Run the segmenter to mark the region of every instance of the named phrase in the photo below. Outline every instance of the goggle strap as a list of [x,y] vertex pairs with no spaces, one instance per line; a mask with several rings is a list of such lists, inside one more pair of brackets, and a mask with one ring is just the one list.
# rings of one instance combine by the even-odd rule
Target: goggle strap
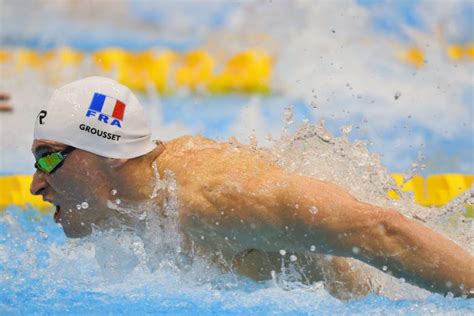
[[69,146],[68,147],[59,153],[63,156],[64,159],[69,153],[71,153],[74,149],[75,151],[75,147]]

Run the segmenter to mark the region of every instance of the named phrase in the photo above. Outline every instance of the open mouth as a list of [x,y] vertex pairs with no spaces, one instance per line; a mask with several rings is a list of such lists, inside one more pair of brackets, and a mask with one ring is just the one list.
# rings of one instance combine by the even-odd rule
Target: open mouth
[[54,217],[54,221],[57,223],[60,223],[61,219],[61,213],[60,206],[58,205],[56,205],[56,210],[53,217]]

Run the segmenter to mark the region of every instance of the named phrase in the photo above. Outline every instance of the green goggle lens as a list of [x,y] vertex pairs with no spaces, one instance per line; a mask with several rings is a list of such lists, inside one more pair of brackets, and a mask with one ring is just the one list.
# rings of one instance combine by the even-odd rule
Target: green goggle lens
[[38,169],[48,174],[51,173],[61,166],[61,165],[68,155],[70,153],[76,148],[70,146],[65,149],[65,150],[58,152],[54,152],[46,154],[37,160],[34,166]]
[[36,167],[42,171],[48,173],[52,172],[64,159],[65,158],[60,152],[56,152],[47,155],[39,159],[36,163]]

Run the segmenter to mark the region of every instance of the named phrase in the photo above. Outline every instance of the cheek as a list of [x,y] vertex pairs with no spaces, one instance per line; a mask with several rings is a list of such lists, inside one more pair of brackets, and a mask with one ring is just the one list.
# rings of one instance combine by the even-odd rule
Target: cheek
[[59,170],[51,176],[50,184],[56,192],[60,194],[62,198],[78,200],[75,202],[91,201],[95,200],[97,190],[102,180],[101,174],[98,170],[92,163],[85,161],[73,161],[67,166],[62,166],[60,170]]
[[50,184],[54,191],[59,195],[58,198],[75,199],[79,202],[85,197],[89,195],[93,192],[90,181],[87,181],[87,179],[84,175],[72,174],[67,175],[58,173],[55,177],[51,179]]

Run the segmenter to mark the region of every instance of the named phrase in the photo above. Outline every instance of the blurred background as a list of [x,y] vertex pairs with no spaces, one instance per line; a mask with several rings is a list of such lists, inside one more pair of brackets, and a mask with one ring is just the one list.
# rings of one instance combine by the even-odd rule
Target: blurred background
[[370,0],[336,1],[167,1],[127,0],[61,1],[57,0],[15,1],[0,0],[0,91],[10,94],[10,100],[0,101],[0,174],[28,174],[33,172],[33,159],[29,151],[36,114],[55,88],[70,81],[91,75],[111,76],[132,88],[144,105],[153,127],[154,137],[165,140],[185,134],[202,134],[222,141],[233,135],[244,143],[255,142],[261,146],[269,146],[285,129],[294,130],[306,121],[314,123],[324,120],[326,127],[335,135],[347,134],[350,140],[367,140],[371,151],[380,155],[389,172],[412,172],[425,175],[441,173],[474,174],[473,80],[474,60],[474,1],[374,1]]

